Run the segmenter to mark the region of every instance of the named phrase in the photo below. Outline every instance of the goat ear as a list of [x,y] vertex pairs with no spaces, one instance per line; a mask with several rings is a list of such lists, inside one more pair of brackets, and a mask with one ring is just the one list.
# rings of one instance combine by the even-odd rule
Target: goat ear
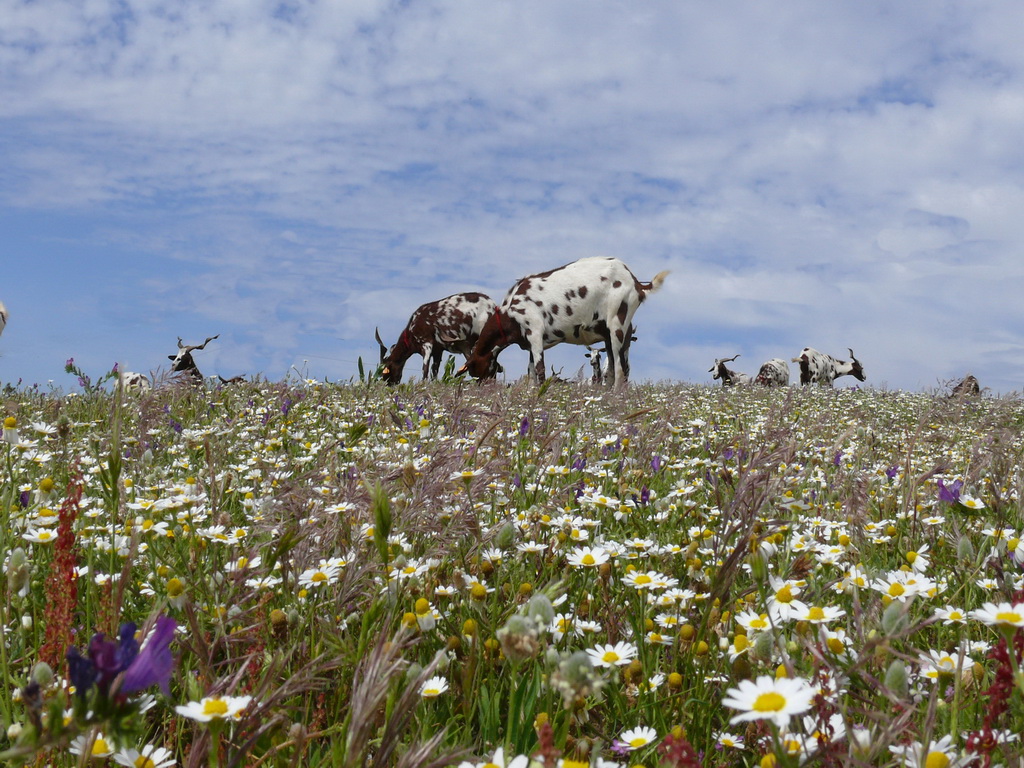
[[168,359],[173,361],[174,360],[176,359],[176,356],[174,355],[167,355]]
[[849,353],[852,360],[856,360],[856,358],[853,352],[852,348],[848,348]]

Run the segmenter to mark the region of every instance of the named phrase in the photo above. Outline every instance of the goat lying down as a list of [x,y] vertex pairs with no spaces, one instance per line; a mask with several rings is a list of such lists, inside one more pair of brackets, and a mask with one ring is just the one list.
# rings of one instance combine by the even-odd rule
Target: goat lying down
[[849,361],[842,361],[809,347],[803,349],[799,356],[793,358],[792,362],[800,363],[801,385],[816,384],[832,388],[835,379],[845,375],[851,375],[863,382],[866,378],[862,365],[856,358],[851,348]]
[[721,380],[724,386],[755,384],[770,387],[784,387],[789,385],[790,373],[788,364],[780,358],[774,358],[764,363],[760,368],[757,375],[753,377],[747,374],[731,370],[726,364],[734,361],[741,355],[737,354],[731,358],[723,359],[716,359],[714,364],[709,370],[714,380]]

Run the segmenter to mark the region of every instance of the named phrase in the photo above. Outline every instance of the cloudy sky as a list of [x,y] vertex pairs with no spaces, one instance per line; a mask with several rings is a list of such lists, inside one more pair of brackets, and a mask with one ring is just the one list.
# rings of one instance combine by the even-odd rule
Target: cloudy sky
[[[733,2],[346,0],[9,0],[0,5],[0,296],[11,316],[0,342],[0,380],[74,388],[62,365],[69,356],[97,375],[115,363],[144,372],[165,367],[180,335],[190,344],[220,334],[196,359],[205,374],[283,376],[294,369],[331,381],[353,378],[358,357],[376,362],[375,326],[392,342],[418,304],[464,290],[481,290],[499,300],[517,278],[591,255],[617,255],[644,281],[669,268],[666,285],[637,312],[633,379],[707,381],[712,360],[740,353],[735,368],[753,372],[767,357],[792,357],[808,345],[844,358],[851,346],[874,386],[922,391],[971,372],[995,392],[1019,391],[1024,380],[1024,46],[1024,5],[1015,0],[985,2],[804,0]],[[585,362],[581,348],[562,346],[548,360],[570,376]],[[526,353],[510,349],[501,358],[511,376],[526,371]]]

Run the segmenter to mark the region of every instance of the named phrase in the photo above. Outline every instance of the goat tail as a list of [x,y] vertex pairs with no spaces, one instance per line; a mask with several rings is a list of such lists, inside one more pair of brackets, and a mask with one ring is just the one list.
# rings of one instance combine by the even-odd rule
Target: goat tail
[[666,278],[670,272],[669,270],[663,270],[656,275],[649,283],[641,283],[641,287],[645,293],[655,292],[661,288]]

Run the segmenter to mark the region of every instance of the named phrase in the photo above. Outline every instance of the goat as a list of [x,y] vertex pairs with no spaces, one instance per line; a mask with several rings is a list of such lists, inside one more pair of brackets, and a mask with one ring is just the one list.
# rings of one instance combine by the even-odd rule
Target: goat
[[182,339],[178,336],[178,351],[176,355],[168,355],[168,359],[172,360],[171,372],[191,376],[193,382],[198,383],[203,381],[203,376],[196,365],[191,353],[196,350],[202,350],[212,340],[219,338],[219,334],[208,338],[200,345],[184,345]]
[[953,387],[949,397],[952,398],[958,398],[971,397],[980,395],[980,385],[975,376],[969,374],[962,380]]
[[447,351],[468,356],[472,350],[486,321],[496,309],[494,301],[484,294],[476,292],[456,294],[422,305],[414,311],[397,341],[389,350],[380,338],[379,330],[375,329],[375,338],[380,347],[381,375],[388,384],[395,385],[401,381],[405,362],[415,353],[423,356],[423,379],[437,378],[443,353]]
[[123,391],[142,394],[148,393],[152,387],[150,379],[146,375],[136,372],[119,370],[117,384]]
[[[590,361],[592,372],[591,382],[595,384],[603,384],[607,381],[608,369],[608,359],[604,356],[605,348],[588,345],[584,354]],[[630,343],[636,342],[635,327],[630,335]]]
[[752,380],[748,374],[736,372],[727,367],[725,363],[732,362],[740,356],[738,353],[735,357],[724,359],[716,359],[713,365],[708,371],[712,374],[713,380],[721,380],[723,387],[750,384]]
[[589,346],[603,341],[608,358],[607,385],[614,386],[628,382],[629,369],[628,356],[632,333],[632,317],[647,295],[661,287],[668,273],[663,270],[648,283],[641,283],[621,260],[611,257],[590,257],[517,281],[483,327],[476,345],[459,373],[467,372],[476,379],[491,378],[497,373],[497,354],[513,343],[530,352],[529,375],[537,382],[543,382],[545,375],[544,350],[562,342]]
[[790,371],[788,363],[784,360],[779,358],[773,358],[763,364],[760,369],[754,380],[755,384],[771,387],[788,387],[790,378]]
[[603,357],[604,348],[600,347],[587,346],[585,356],[589,359],[592,370],[592,374],[591,381],[595,384],[603,384],[606,380],[608,370],[607,359]]
[[861,363],[856,359],[851,347],[850,352],[850,361],[841,361],[820,352],[812,348],[804,348],[799,356],[791,360],[800,364],[801,378],[801,385],[806,385],[811,383],[832,387],[835,379],[845,375],[851,375],[863,382],[866,378]]
[[8,311],[3,303],[4,302],[0,302],[0,334],[2,334],[7,322],[9,315]]

